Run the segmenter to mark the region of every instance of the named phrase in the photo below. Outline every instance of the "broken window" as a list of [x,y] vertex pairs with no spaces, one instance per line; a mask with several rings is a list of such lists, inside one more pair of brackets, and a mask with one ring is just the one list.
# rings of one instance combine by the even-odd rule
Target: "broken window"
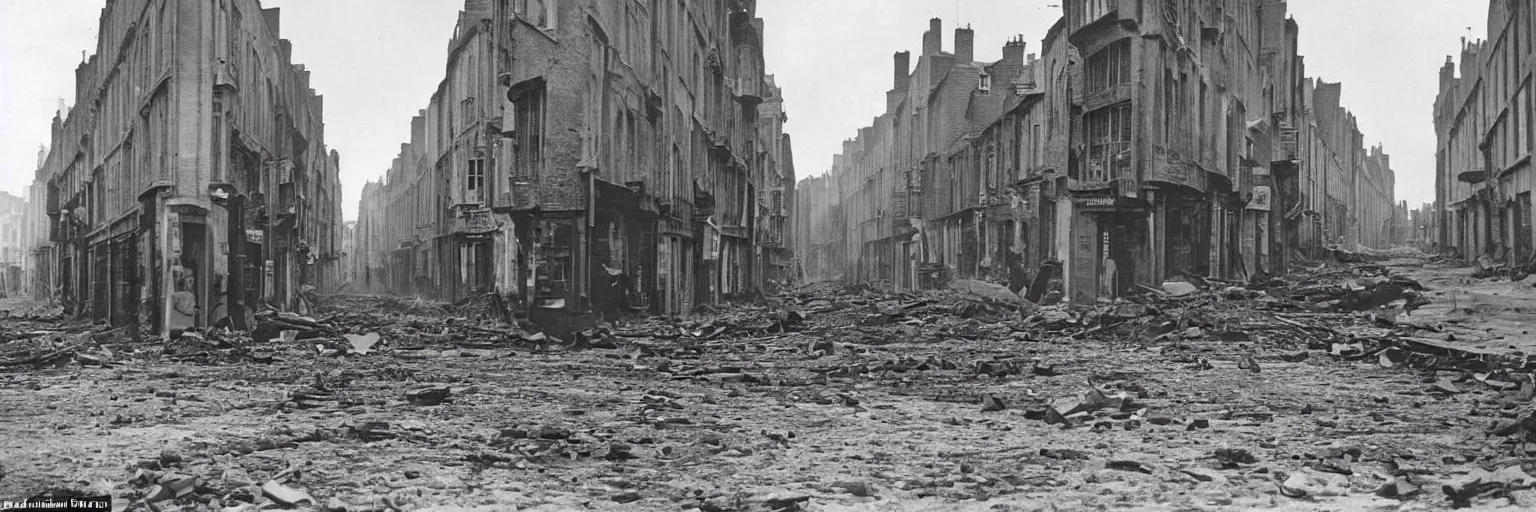
[[572,290],[573,256],[572,243],[575,238],[574,224],[570,219],[544,220],[534,236],[538,244],[535,250],[536,256],[535,281],[536,293],[540,299],[562,299]]
[[[1208,89],[1208,85],[1202,82],[1200,86],[1198,110],[1197,128],[1203,132],[1207,127],[1206,108]],[[1203,163],[1207,162],[1206,157],[1206,138],[1204,132],[1197,135],[1198,152],[1196,158]]]
[[227,48],[226,59],[232,63],[237,55],[242,55],[239,51],[239,43],[242,20],[242,14],[238,7],[234,7],[231,16],[232,21],[227,33]]
[[1165,70],[1164,79],[1160,85],[1163,90],[1163,110],[1162,114],[1163,120],[1163,141],[1165,145],[1171,145],[1173,139],[1172,134],[1174,129],[1173,120],[1174,116],[1173,111],[1175,107],[1177,90],[1177,83],[1171,70]]
[[1089,158],[1084,170],[1086,175],[1081,178],[1087,181],[1108,181],[1129,171],[1129,158],[1131,135],[1131,109],[1128,103],[1122,104],[1092,112],[1088,117]]
[[513,177],[529,178],[539,174],[542,157],[542,140],[543,90],[537,90],[527,93],[515,100],[515,152],[513,170]]
[[103,169],[98,167],[93,174],[91,198],[91,206],[89,209],[90,225],[94,226],[104,221],[107,217],[105,210],[105,181]]
[[1111,44],[1088,58],[1086,65],[1086,94],[1093,94],[1107,90],[1114,86],[1128,83],[1131,75],[1130,68],[1130,42],[1128,38]]
[[481,158],[469,159],[466,180],[466,188],[465,203],[478,203],[482,202],[485,186],[485,159]]
[[529,24],[538,27],[552,30],[556,28],[557,12],[556,0],[515,0],[515,11],[518,17]]

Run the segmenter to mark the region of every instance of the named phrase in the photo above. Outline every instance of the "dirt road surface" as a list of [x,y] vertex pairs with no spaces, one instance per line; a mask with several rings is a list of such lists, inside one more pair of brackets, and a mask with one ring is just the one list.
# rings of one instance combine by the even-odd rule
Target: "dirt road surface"
[[170,342],[138,342],[45,313],[12,314],[0,328],[0,500],[52,491],[113,495],[118,510],[669,510],[740,511],[1309,510],[1532,510],[1536,505],[1532,395],[1536,388],[1524,363],[1536,309],[1536,289],[1527,283],[1473,278],[1469,270],[1409,257],[1387,262],[1388,274],[1410,278],[1428,287],[1415,298],[1360,310],[1341,310],[1337,301],[1388,286],[1374,265],[1320,267],[1269,285],[1234,288],[1210,281],[1186,296],[1163,294],[1081,307],[1022,305],[953,291],[895,294],[823,286],[689,320],[633,319],[581,340],[551,340],[458,310],[377,298],[335,298],[313,318],[291,319],[272,337],[215,331]]

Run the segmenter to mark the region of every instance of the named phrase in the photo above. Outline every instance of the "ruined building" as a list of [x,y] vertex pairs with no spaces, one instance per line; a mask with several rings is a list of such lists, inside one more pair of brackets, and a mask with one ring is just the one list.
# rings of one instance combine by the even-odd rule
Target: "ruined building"
[[1400,201],[1392,210],[1386,237],[1390,244],[1397,245],[1410,244],[1415,242],[1415,230],[1413,222],[1412,210],[1409,209],[1407,200]]
[[762,65],[762,29],[753,1],[467,0],[449,43],[446,75],[426,107],[411,122],[411,137],[382,179],[364,187],[356,236],[356,288],[455,300],[495,290],[523,305],[533,320],[558,333],[603,315],[635,310],[674,314],[783,281],[791,268],[789,226],[794,176],[782,102]]
[[756,141],[763,145],[756,150],[757,162],[753,165],[754,187],[759,194],[753,207],[756,238],[751,267],[756,274],[749,280],[767,291],[776,291],[796,281],[794,264],[795,255],[790,222],[795,200],[794,186],[796,181],[791,138],[782,128],[788,118],[780,88],[775,84],[772,74],[765,78],[763,102],[758,105]]
[[358,267],[356,256],[356,243],[357,221],[347,221],[342,224],[340,247],[340,267],[339,288],[343,291],[353,291],[352,286],[355,280]]
[[[27,191],[28,200],[22,218],[22,238],[21,247],[26,253],[23,270],[27,278],[27,294],[32,300],[46,303],[53,300],[58,277],[52,256],[54,252],[54,245],[50,238],[50,227],[46,197],[47,182],[34,179]],[[39,150],[36,167],[34,171],[35,176],[42,176],[48,153],[46,146],[41,146]],[[64,111],[62,99],[60,101],[60,112]]]
[[1078,301],[1129,293],[1184,275],[1236,277],[1281,270],[1293,257],[1315,255],[1328,242],[1383,247],[1394,207],[1390,162],[1379,146],[1366,153],[1352,116],[1338,105],[1338,84],[1313,85],[1297,52],[1297,27],[1280,0],[1225,0],[1148,2],[1067,0],[1063,16],[1046,34],[1037,57],[1026,52],[1023,38],[1007,41],[998,62],[974,62],[974,36],[968,28],[955,29],[952,52],[941,51],[941,20],[932,19],[914,70],[906,52],[896,53],[894,81],[885,112],[844,145],[826,176],[800,182],[796,239],[810,279],[884,280],[899,288],[940,286],[954,278],[977,278],[1025,289],[1044,263],[1056,263],[1040,282]]
[[1419,246],[1426,249],[1445,250],[1439,246],[1439,230],[1440,224],[1438,217],[1440,211],[1435,202],[1427,202],[1409,212],[1409,224],[1412,230],[1410,237],[1410,241]]
[[16,297],[25,296],[30,287],[26,270],[29,258],[29,249],[24,245],[26,230],[25,219],[29,204],[27,197],[19,197],[7,192],[0,192],[0,297]]
[[257,0],[109,0],[101,13],[97,49],[77,68],[74,109],[60,111],[53,121],[52,142],[33,184],[45,206],[47,240],[35,247],[34,274],[49,276],[47,297],[60,300],[70,313],[137,329],[141,334],[162,336],[183,328],[223,325],[247,329],[257,308],[303,309],[298,293],[305,287],[332,288],[339,254],[339,156],[324,145],[323,100],[309,86],[309,72],[291,63],[292,45],[281,37],[279,9],[263,9]]
[[979,244],[997,250],[999,238],[1013,232],[1000,222],[990,231],[978,232],[978,226],[1008,211],[1007,190],[1018,170],[1020,148],[1014,143],[1022,139],[1035,97],[1035,83],[1021,78],[1037,64],[1027,62],[1023,40],[1009,41],[999,62],[975,63],[972,29],[956,28],[954,52],[941,51],[942,21],[934,18],[923,38],[922,52],[914,65],[909,51],[894,54],[892,88],[887,94],[887,108],[854,138],[845,141],[827,176],[802,180],[797,186],[797,252],[809,279],[845,278],[884,281],[906,289],[936,277],[945,262],[971,273],[981,266],[1001,265],[1009,258],[995,250],[973,251]]
[[1434,105],[1434,119],[1437,135],[1436,210],[1433,216],[1435,241],[1441,250],[1470,261],[1485,255],[1499,261],[1526,262],[1536,254],[1533,229],[1531,152],[1536,145],[1536,102],[1533,98],[1531,80],[1536,44],[1536,13],[1531,0],[1491,0],[1488,5],[1487,41],[1463,42],[1459,63],[1449,55],[1439,73],[1440,91]]

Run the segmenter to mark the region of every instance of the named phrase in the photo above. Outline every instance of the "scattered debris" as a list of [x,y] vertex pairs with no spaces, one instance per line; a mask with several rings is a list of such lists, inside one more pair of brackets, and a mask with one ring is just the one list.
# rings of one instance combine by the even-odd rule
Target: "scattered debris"
[[305,491],[286,486],[275,480],[270,480],[261,486],[262,494],[275,502],[288,507],[298,506],[307,502],[312,505],[318,502]]
[[1004,410],[1006,407],[1005,403],[991,394],[983,395],[982,408],[982,412],[992,412]]
[[347,334],[343,335],[351,346],[351,353],[362,355],[367,355],[372,348],[380,339],[379,334],[371,332],[363,335]]
[[[310,315],[261,311],[254,330],[188,329],[169,340],[131,340],[127,334],[79,321],[0,321],[0,360],[17,392],[60,398],[87,382],[101,382],[111,408],[92,426],[131,436],[167,421],[210,421],[209,416],[274,418],[272,432],[236,440],[190,441],[144,451],[115,483],[153,510],[300,508],[407,510],[436,506],[425,501],[471,489],[469,471],[509,471],[587,491],[579,500],[532,487],[515,508],[641,507],[681,493],[680,505],[705,510],[799,510],[819,500],[967,499],[1049,492],[1065,495],[1106,489],[1105,481],[1168,484],[1316,501],[1351,494],[1384,499],[1429,501],[1422,487],[1440,485],[1451,505],[1507,498],[1536,484],[1509,462],[1536,454],[1536,382],[1525,359],[1486,348],[1515,343],[1479,334],[1464,307],[1442,315],[1452,299],[1376,262],[1316,266],[1278,277],[1260,273],[1241,281],[1182,275],[1110,300],[1062,302],[1057,291],[958,280],[945,289],[902,291],[823,284],[700,310],[686,318],[636,314],[598,319],[567,332],[541,332],[493,293],[454,303],[372,297],[318,297]],[[822,463],[836,449],[841,474],[814,480],[778,479],[741,492],[656,476],[655,467],[692,467],[724,474],[791,461]],[[304,478],[252,479],[281,467],[281,457],[321,456],[363,465],[425,446],[441,452],[355,480],[333,465]],[[1419,430],[1446,437],[1430,449],[1381,440],[1384,433],[1408,439]],[[837,434],[877,424],[904,433],[901,440]],[[998,439],[1051,437],[1021,454]],[[925,443],[944,455],[931,457],[898,443]],[[1361,443],[1359,448],[1311,448],[1335,439]],[[1474,465],[1505,470],[1459,476]],[[82,379],[60,380],[78,365]]]
[[429,406],[438,405],[450,398],[451,388],[447,386],[433,386],[431,387],[419,388],[407,392],[406,397],[409,402],[413,405],[422,406]]

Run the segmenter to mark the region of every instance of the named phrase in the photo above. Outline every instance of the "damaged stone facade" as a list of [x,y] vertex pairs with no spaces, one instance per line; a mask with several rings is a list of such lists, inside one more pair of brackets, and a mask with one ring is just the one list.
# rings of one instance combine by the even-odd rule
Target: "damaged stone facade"
[[262,8],[257,0],[109,0],[101,13],[97,51],[77,68],[75,107],[54,116],[50,148],[33,182],[47,216],[33,220],[48,240],[34,249],[34,275],[50,276],[45,295],[62,303],[70,314],[128,327],[145,336],[166,336],[181,329],[225,325],[244,330],[259,307],[305,310],[300,293],[307,285],[323,291],[332,287],[339,254],[339,156],[323,144],[323,99],[309,87],[309,72],[291,62],[292,46],[280,36],[280,10]]
[[751,0],[697,2],[590,0],[467,0],[450,43],[447,75],[428,106],[412,122],[412,135],[383,179],[365,186],[355,234],[355,289],[456,300],[489,292],[501,293],[519,303],[534,322],[563,333],[602,316],[638,311],[677,314],[788,281],[793,267],[788,231],[794,176],[781,96],[763,70],[761,22]]
[[1338,105],[1338,84],[1313,84],[1297,51],[1297,27],[1280,0],[1133,1],[1071,0],[1062,3],[1064,15],[1043,39],[1040,57],[1025,53],[1023,39],[1008,41],[998,62],[973,63],[973,35],[967,27],[955,31],[953,53],[940,50],[941,20],[931,20],[916,67],[910,73],[908,53],[896,53],[894,81],[885,113],[844,144],[826,177],[801,181],[797,239],[811,279],[886,281],[898,288],[931,288],[957,278],[983,279],[1023,290],[1038,279],[1037,294],[1056,289],[1075,302],[1118,296],[1185,275],[1235,277],[1280,271],[1290,259],[1318,255],[1327,243],[1383,247],[1390,242],[1394,179],[1388,158],[1378,146],[1366,154],[1352,115]]
[[1470,262],[1486,255],[1497,261],[1524,263],[1536,256],[1536,234],[1531,227],[1536,214],[1532,206],[1533,177],[1530,160],[1536,141],[1536,106],[1531,81],[1536,44],[1536,11],[1531,0],[1490,0],[1487,18],[1488,41],[1463,42],[1459,63],[1449,55],[1439,73],[1439,92],[1434,106],[1437,146],[1435,241],[1443,252]]
[[1438,210],[1436,202],[1425,202],[1418,208],[1410,210],[1407,214],[1407,227],[1410,233],[1408,239],[1416,245],[1427,250],[1440,250],[1439,237],[1439,232],[1440,223],[1438,219]]
[[0,192],[0,297],[25,297],[30,288],[27,270],[30,250],[25,244],[27,231],[25,222],[29,205],[28,199],[5,192]]
[[353,290],[352,286],[356,280],[360,267],[356,249],[357,221],[345,221],[342,225],[340,252],[340,264],[339,289],[344,292]]

